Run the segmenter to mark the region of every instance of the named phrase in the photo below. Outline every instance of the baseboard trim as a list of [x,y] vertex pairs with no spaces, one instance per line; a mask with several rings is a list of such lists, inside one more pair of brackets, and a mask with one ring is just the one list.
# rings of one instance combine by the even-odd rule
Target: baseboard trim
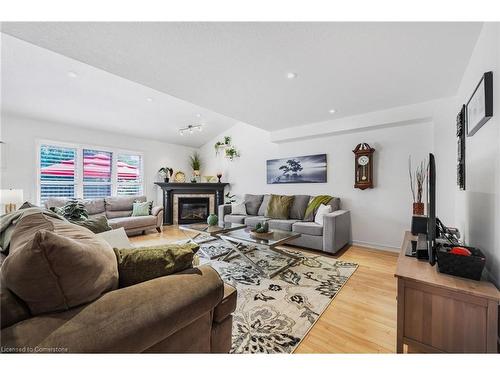
[[352,245],[374,249],[379,250],[391,252],[395,253],[399,253],[401,249],[400,247],[395,247],[384,245],[369,242],[357,241],[352,241]]

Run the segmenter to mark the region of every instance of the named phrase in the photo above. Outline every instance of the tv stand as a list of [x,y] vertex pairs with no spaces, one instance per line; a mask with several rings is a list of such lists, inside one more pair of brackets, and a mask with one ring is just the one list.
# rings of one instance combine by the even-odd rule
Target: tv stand
[[408,352],[433,353],[497,353],[498,317],[498,304],[500,300],[500,293],[494,285],[485,281],[476,281],[444,274],[438,272],[437,267],[411,257],[406,256],[406,249],[415,238],[408,230],[405,235],[396,270],[397,284],[397,353],[403,353],[405,344]]

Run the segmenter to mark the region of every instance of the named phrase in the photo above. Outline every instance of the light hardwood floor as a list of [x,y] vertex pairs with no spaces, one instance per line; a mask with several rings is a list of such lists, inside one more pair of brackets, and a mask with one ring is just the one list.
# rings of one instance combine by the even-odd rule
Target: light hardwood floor
[[[359,267],[319,319],[295,351],[295,353],[394,353],[396,348],[396,280],[394,276],[397,258],[397,253],[386,252],[357,246],[350,246],[331,258],[358,263]],[[171,242],[187,238],[178,228],[171,226],[165,226],[161,234],[151,232],[143,236],[132,237],[131,241],[139,245],[145,245]]]

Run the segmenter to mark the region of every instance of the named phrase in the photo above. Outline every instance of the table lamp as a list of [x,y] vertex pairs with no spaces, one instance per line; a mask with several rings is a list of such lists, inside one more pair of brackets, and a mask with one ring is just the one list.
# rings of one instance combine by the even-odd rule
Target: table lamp
[[0,189],[0,202],[2,206],[4,213],[10,213],[16,210],[18,205],[20,206],[23,202],[23,189]]

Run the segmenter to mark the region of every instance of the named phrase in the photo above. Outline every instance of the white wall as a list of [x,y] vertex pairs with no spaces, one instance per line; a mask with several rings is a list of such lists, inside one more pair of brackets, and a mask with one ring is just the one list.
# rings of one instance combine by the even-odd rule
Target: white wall
[[462,229],[465,239],[469,245],[481,248],[486,254],[488,271],[496,285],[500,287],[500,23],[485,23],[459,88],[456,99],[455,114],[457,113],[461,105],[467,102],[484,72],[493,71],[494,103],[493,116],[474,136],[466,138],[466,190],[462,192],[456,191],[456,224]]
[[24,199],[34,202],[36,201],[36,143],[37,139],[75,143],[143,152],[144,164],[145,194],[157,203],[161,203],[161,190],[153,183],[158,180],[157,171],[162,166],[169,166],[177,170],[189,171],[188,160],[188,155],[193,152],[192,148],[113,133],[71,126],[17,116],[2,114],[0,138],[6,143],[2,145],[1,177],[0,182],[0,188],[18,188],[24,190]]
[[[240,123],[220,136],[231,135],[234,145],[241,151],[241,157],[231,163],[221,155],[216,158],[213,144],[219,139],[215,139],[202,147],[202,153],[205,164],[202,174],[215,174],[218,170],[223,172],[223,180],[231,183],[230,190],[241,197],[244,193],[329,194],[341,198],[343,208],[351,210],[353,239],[355,243],[364,244],[384,249],[399,249],[404,231],[409,228],[411,213],[411,199],[408,181],[407,160],[409,153],[417,160],[423,158],[432,150],[432,123],[427,121],[398,127],[376,129],[280,143],[271,143],[269,133],[249,125]],[[323,184],[290,184],[270,185],[266,184],[266,159],[315,154],[326,153],[328,162],[328,182]],[[352,151],[357,144],[365,141],[376,149],[374,166],[375,188],[362,191],[354,188],[354,155]]]

